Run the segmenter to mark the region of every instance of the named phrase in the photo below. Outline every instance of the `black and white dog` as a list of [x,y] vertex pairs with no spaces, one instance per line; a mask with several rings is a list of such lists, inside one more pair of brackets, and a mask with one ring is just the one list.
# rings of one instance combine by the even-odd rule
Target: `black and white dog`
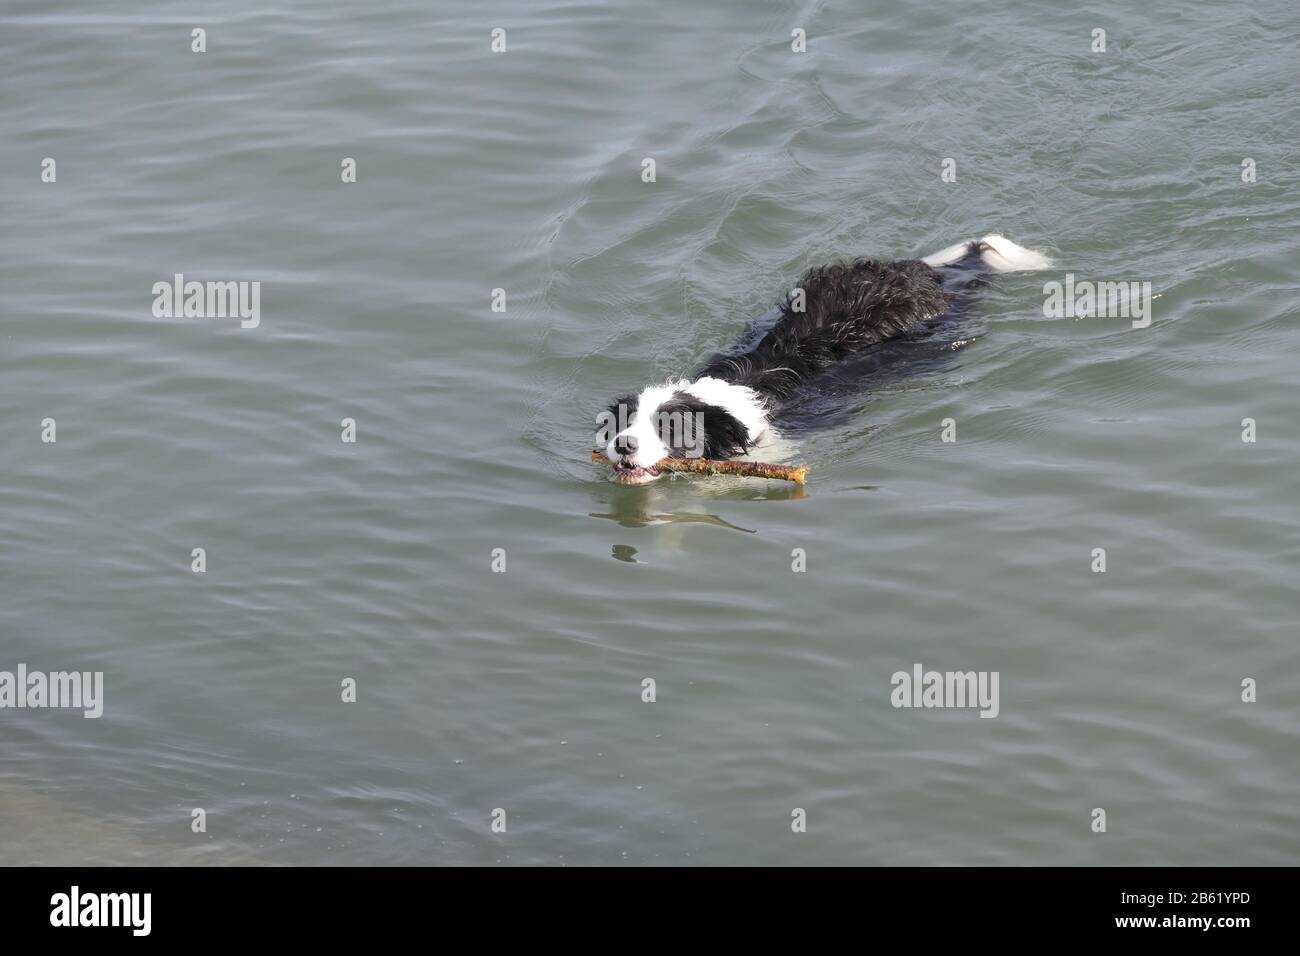
[[952,246],[924,258],[887,262],[865,259],[813,268],[802,279],[797,289],[780,304],[777,322],[749,349],[715,357],[693,377],[646,388],[616,401],[598,419],[603,423],[598,438],[619,482],[637,485],[660,477],[653,465],[667,457],[725,459],[745,454],[766,440],[772,417],[800,386],[857,354],[883,342],[923,330],[954,308],[960,293],[978,285],[988,274],[1047,268],[1049,259],[996,234]]

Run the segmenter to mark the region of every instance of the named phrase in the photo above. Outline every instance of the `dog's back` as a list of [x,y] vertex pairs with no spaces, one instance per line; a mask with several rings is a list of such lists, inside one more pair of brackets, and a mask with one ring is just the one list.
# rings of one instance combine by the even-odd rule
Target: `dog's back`
[[781,302],[777,322],[754,346],[743,353],[716,357],[698,373],[698,378],[713,378],[755,390],[769,406],[779,405],[800,385],[851,356],[881,342],[920,331],[949,310],[957,297],[990,273],[1042,268],[1048,260],[1002,237],[993,235],[947,248],[924,259],[884,261],[862,259],[813,268],[806,273],[795,290]]

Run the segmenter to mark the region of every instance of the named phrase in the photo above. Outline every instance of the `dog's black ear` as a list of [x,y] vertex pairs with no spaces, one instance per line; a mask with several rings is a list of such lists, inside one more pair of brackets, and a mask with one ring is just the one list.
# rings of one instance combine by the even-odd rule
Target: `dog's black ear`
[[710,405],[704,414],[705,439],[704,456],[709,459],[724,460],[737,455],[744,455],[748,450],[748,430],[740,421],[723,409]]
[[725,409],[705,402],[687,393],[677,392],[671,400],[660,407],[659,412],[667,416],[665,420],[671,426],[668,434],[661,433],[661,439],[675,457],[704,457],[710,459],[723,460],[748,451],[748,432],[745,426]]

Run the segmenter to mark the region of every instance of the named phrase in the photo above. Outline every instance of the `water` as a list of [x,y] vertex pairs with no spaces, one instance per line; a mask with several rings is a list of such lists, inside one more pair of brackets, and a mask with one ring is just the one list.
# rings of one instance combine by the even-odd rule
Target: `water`
[[[1297,483],[1296,54],[1300,17],[1290,3],[1180,5],[1176,14],[1109,0],[1085,10],[1029,4],[665,3],[230,3],[187,9],[128,1],[112,5],[11,3],[0,20],[3,329],[0,356],[0,668],[104,671],[105,713],[0,710],[0,863],[577,864],[1294,864],[1298,851],[1296,582],[1300,559]],[[964,330],[974,340],[944,369],[885,380],[839,425],[788,450],[814,470],[806,496],[764,482],[677,480],[642,489],[612,487],[586,459],[594,415],[613,396],[692,367],[780,297],[805,267],[846,255],[915,256],[995,229],[1059,259],[1053,274],[1008,276],[983,292]],[[892,708],[890,676],[915,665],[1000,672],[1000,714]],[[261,282],[261,324],[152,316],[152,283],[186,278]],[[1044,280],[1150,280],[1155,320],[1044,318]],[[489,52],[494,26],[507,28],[507,52]],[[194,26],[207,28],[207,53],[190,52]],[[808,53],[790,51],[793,28],[807,29]],[[357,160],[357,183],[341,183],[343,157]],[[1258,702],[1241,701],[1243,678],[1258,680]],[[807,811],[807,833],[791,833],[793,808]]]

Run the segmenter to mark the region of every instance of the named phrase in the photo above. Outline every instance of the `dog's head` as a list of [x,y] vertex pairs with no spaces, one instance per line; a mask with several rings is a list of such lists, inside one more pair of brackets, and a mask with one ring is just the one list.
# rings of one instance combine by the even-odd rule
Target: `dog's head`
[[767,420],[760,401],[750,390],[712,379],[701,379],[695,382],[676,382],[645,388],[642,392],[619,399],[598,417],[597,441],[614,468],[614,480],[630,485],[651,482],[661,475],[653,466],[665,458],[704,458],[720,460],[743,454],[754,444]]

